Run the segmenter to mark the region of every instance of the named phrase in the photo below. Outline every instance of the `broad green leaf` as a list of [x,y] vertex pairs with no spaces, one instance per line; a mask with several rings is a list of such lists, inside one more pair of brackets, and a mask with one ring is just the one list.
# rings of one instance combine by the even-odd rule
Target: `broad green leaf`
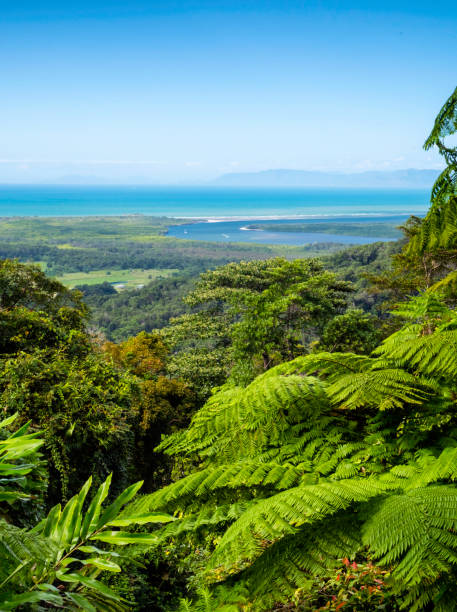
[[64,569],[62,570],[57,570],[56,573],[56,578],[61,581],[64,582],[74,583],[78,583],[80,582],[79,578],[80,578],[79,574],[73,573],[69,573]]
[[92,475],[86,482],[81,489],[79,493],[78,500],[78,508],[74,515],[73,519],[73,523],[71,526],[71,538],[69,542],[70,546],[74,546],[80,541],[79,539],[82,519],[82,511],[84,504],[86,498],[89,490],[92,484]]
[[16,419],[18,415],[18,411],[11,416],[6,418],[1,421],[0,422],[0,428],[4,428],[8,426],[13,423]]
[[120,566],[112,561],[107,559],[103,559],[98,557],[96,558],[90,558],[83,561],[83,565],[92,565],[97,568],[103,570],[114,572],[120,572],[121,570]]
[[57,543],[62,551],[65,551],[68,547],[71,541],[76,520],[76,514],[79,510],[79,495],[74,495],[65,506],[60,517],[58,525],[51,536]]
[[50,591],[60,594],[60,592],[58,588],[51,584],[46,583],[42,583],[37,585],[36,588],[43,591]]
[[133,498],[141,487],[144,481],[140,481],[130,486],[122,492],[110,506],[108,506],[98,521],[96,529],[100,529],[114,519],[118,514],[121,508]]
[[157,535],[142,533],[133,533],[122,531],[107,531],[94,535],[90,539],[118,545],[136,544],[151,545],[155,544],[159,541]]
[[54,593],[39,591],[34,591],[18,595],[14,595],[0,602],[0,611],[15,610],[24,604],[31,603],[29,604],[35,603],[44,602],[60,606],[63,604],[63,600],[61,596]]
[[61,570],[66,567],[72,563],[83,563],[83,560],[73,557],[65,557],[58,565]]
[[[28,422],[21,426],[21,427],[11,434],[10,439],[18,437],[23,437],[28,434],[27,433],[28,430],[31,423],[31,421],[28,421]],[[34,436],[38,434],[36,434],[29,434],[27,435]]]
[[84,597],[80,594],[71,592],[67,592],[65,596],[69,599],[79,607],[87,612],[97,612],[96,608]]
[[108,555],[117,557],[121,556],[119,554],[113,551],[109,550],[103,550],[98,548],[98,547],[90,545],[80,546],[79,549],[80,551],[88,553],[94,553],[98,555]]
[[120,601],[123,599],[118,595],[111,589],[104,584],[90,577],[77,573],[71,574],[62,574],[60,577],[61,581],[75,583],[80,582],[84,586],[88,588],[96,591],[115,601]]
[[84,541],[96,528],[101,509],[101,506],[108,494],[112,477],[111,473],[104,482],[100,485],[94,498],[93,498],[84,518],[80,532],[80,540]]
[[2,462],[4,463],[0,463],[0,473],[12,474],[21,475],[25,475],[29,473],[35,466],[35,464],[16,464],[6,463]]
[[43,530],[47,521],[47,518],[44,518],[38,523],[30,530],[30,533],[39,533],[43,532]]
[[48,514],[43,530],[43,537],[50,537],[58,525],[61,512],[61,504],[56,504],[58,505],[54,506]]
[[120,518],[109,522],[108,525],[111,526],[128,526],[132,524],[140,524],[140,525],[148,523],[167,523],[176,519],[172,516],[164,513],[155,512],[147,513],[134,516]]
[[0,492],[0,501],[14,502],[15,501],[19,499],[24,500],[24,501],[31,497],[30,496],[30,495],[17,491],[5,492],[7,491],[3,492]]

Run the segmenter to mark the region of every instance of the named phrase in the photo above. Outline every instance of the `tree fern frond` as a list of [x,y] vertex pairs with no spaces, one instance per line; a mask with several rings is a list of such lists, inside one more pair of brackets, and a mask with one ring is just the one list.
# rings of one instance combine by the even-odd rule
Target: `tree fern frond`
[[436,458],[430,457],[426,463],[415,467],[415,472],[411,477],[411,483],[409,486],[412,488],[422,487],[440,481],[455,481],[457,478],[457,447],[449,447],[444,449],[440,455]]
[[157,532],[158,538],[158,542],[169,540],[171,538],[177,537],[188,532],[197,532],[200,528],[216,527],[233,522],[239,518],[250,506],[253,502],[248,501],[216,506],[206,506],[198,512],[189,515],[170,523]]
[[385,410],[402,407],[406,404],[421,404],[431,395],[433,391],[424,379],[422,380],[403,370],[395,368],[372,370],[362,373],[343,376],[336,380],[328,387],[327,392],[333,403],[342,407],[352,409],[367,405],[376,406],[381,410]]
[[257,603],[259,610],[263,609],[270,610],[275,602],[290,600],[296,589],[303,587],[310,576],[324,575],[336,560],[354,555],[360,545],[360,522],[355,514],[322,520],[318,525],[305,526],[296,534],[284,537],[266,550],[240,577],[247,585],[249,591]]
[[214,395],[195,416],[188,430],[183,434],[165,439],[157,449],[171,454],[184,453],[199,453],[201,457],[211,457],[212,461],[226,463],[243,458],[253,457],[269,446],[282,444],[291,424],[311,418],[317,418],[328,405],[323,383],[315,378],[295,375],[285,376],[269,376],[261,375],[245,388],[239,387],[224,389]]
[[428,288],[428,292],[432,294],[434,293],[451,292],[454,294],[457,288],[457,270],[454,270],[448,274],[448,275],[434,283],[433,285]]
[[54,554],[56,550],[55,544],[47,539],[39,535],[17,527],[0,519],[0,582],[6,579],[9,574],[22,565],[28,570],[28,566],[33,563],[37,566],[36,572],[39,573],[46,565],[50,556]]
[[260,501],[243,514],[225,533],[211,558],[210,567],[223,566],[227,569],[242,562],[251,561],[259,556],[267,548],[286,535],[296,533],[297,528],[305,524],[315,523],[357,503],[364,502],[385,492],[390,487],[372,478],[354,479],[326,482],[314,485],[302,485]]
[[367,371],[373,367],[374,360],[368,356],[351,353],[339,353],[319,352],[294,359],[293,361],[282,364],[263,375],[267,377],[279,374],[284,375],[289,375],[295,373],[307,374],[309,375],[318,373],[329,381],[336,379],[343,375],[347,375]]
[[397,564],[393,574],[397,580],[401,580],[406,585],[411,586],[419,584],[423,580],[437,579],[444,572],[450,572],[453,566],[457,565],[457,488],[443,485],[410,490],[405,493],[391,496],[381,502],[378,509],[364,526],[364,540],[382,564]]
[[456,132],[457,130],[457,87],[443,105],[436,117],[432,131],[425,142],[424,147],[427,150],[437,144],[442,139]]
[[393,342],[388,338],[375,352],[379,355],[389,359],[396,360],[403,363],[404,367],[411,368],[424,375],[437,377],[438,379],[444,377],[455,377],[457,374],[457,361],[455,357],[457,349],[457,330],[451,330],[447,331],[438,331],[432,334],[419,337],[401,343]]
[[140,513],[153,510],[191,507],[195,502],[200,503],[211,497],[217,498],[218,490],[226,494],[227,490],[250,488],[273,490],[283,490],[297,485],[303,478],[304,474],[303,470],[291,465],[282,465],[278,463],[266,463],[249,461],[232,464],[225,464],[207,468],[191,474],[168,486],[151,494],[144,496],[136,501],[125,510],[129,513]]

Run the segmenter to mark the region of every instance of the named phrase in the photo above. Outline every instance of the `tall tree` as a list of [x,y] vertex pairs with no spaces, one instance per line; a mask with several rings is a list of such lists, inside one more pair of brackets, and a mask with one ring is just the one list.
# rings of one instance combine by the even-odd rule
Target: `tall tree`
[[[246,385],[227,384],[216,392],[193,419],[190,427],[167,438],[159,450],[193,459],[198,468],[184,478],[136,502],[134,511],[173,510],[180,519],[160,532],[163,540],[210,530],[213,535],[213,550],[199,579],[207,584],[243,585],[256,610],[271,610],[276,603],[302,599],[304,610],[309,600],[325,609],[374,609],[375,604],[385,609],[431,610],[445,612],[455,609],[457,569],[457,411],[457,309],[451,309],[438,292],[452,285],[456,236],[455,151],[442,145],[442,137],[457,132],[457,98],[455,92],[440,113],[427,145],[437,144],[449,164],[433,191],[432,206],[424,221],[412,219],[407,227],[410,239],[401,256],[412,267],[405,273],[417,275],[416,296],[398,305],[395,313],[403,323],[369,355],[341,352],[316,352],[273,367]],[[342,560],[354,569],[348,584],[331,597],[324,597]],[[376,599],[358,598],[358,562],[364,562],[366,575],[377,565],[375,582],[379,587],[363,585],[368,594],[376,592]],[[257,298],[249,302],[237,300],[259,314]],[[216,587],[214,597],[202,590],[206,601],[218,602]],[[273,292],[272,303],[280,296]]]
[[393,258],[393,271],[377,279],[378,284],[391,289],[398,295],[413,294],[419,290],[428,290],[438,283],[437,288],[441,291],[446,290],[451,301],[455,301],[457,294],[457,195],[456,191],[457,181],[457,147],[445,143],[446,138],[457,133],[457,88],[445,103],[437,116],[432,130],[424,145],[426,151],[435,146],[447,165],[434,184],[431,195],[431,206],[425,218],[411,217],[403,227],[407,241],[401,253]]
[[20,422],[31,421],[32,425],[43,430],[46,456],[49,460],[50,484],[47,493],[50,503],[77,491],[92,473],[96,482],[102,482],[110,472],[114,473],[113,490],[128,484],[131,461],[130,445],[131,439],[130,423],[135,407],[135,395],[134,382],[129,375],[113,367],[99,354],[86,331],[87,311],[79,293],[70,291],[57,281],[48,278],[38,267],[7,260],[0,262],[0,399],[4,412],[8,415],[18,412]]
[[348,296],[351,292],[351,284],[338,279],[335,274],[325,271],[320,261],[314,259],[287,261],[281,257],[268,260],[233,263],[203,274],[195,290],[186,297],[186,302],[195,309],[194,313],[175,319],[165,333],[165,339],[176,351],[169,364],[192,384],[201,385],[203,396],[207,397],[211,387],[223,383],[231,371],[237,380],[248,382],[255,374],[304,352],[305,346],[319,334],[328,320],[345,309]]

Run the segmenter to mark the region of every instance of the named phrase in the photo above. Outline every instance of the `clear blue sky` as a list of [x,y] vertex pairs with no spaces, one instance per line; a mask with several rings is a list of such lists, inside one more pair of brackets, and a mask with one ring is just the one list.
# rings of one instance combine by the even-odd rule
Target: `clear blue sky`
[[123,182],[164,182],[205,180],[225,172],[285,168],[353,171],[438,166],[438,157],[421,149],[438,109],[457,84],[457,2],[366,1],[361,2],[231,1],[91,1],[65,2],[0,0],[0,104],[2,120],[0,143],[0,181],[46,181],[79,175]]

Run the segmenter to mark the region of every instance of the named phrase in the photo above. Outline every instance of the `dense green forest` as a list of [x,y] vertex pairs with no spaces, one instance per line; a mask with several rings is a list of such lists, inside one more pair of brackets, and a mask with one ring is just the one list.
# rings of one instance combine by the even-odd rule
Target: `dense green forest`
[[[40,252],[40,220],[29,220],[33,240],[22,242],[28,258],[41,266],[14,260],[23,220],[10,220],[0,264],[0,573],[0,610],[183,611],[455,610],[457,566],[457,386],[457,150],[444,143],[446,137],[457,132],[457,89],[441,109],[425,147],[437,147],[447,164],[432,190],[430,210],[424,219],[411,218],[403,225],[403,241],[350,248],[318,259],[305,250],[267,248],[233,245],[232,261],[219,246],[183,242],[172,263],[174,242],[163,236],[167,222],[128,220],[133,234],[123,242],[112,237],[120,220],[102,221],[95,230],[87,221],[88,242],[81,243],[82,220],[75,239],[68,223],[47,219]],[[79,254],[82,266],[94,266],[98,251],[98,269],[112,267],[129,255],[139,268],[183,269],[183,274],[155,280],[139,291],[117,293],[109,282],[73,291],[51,276],[74,266]],[[138,222],[150,240],[136,239]]]
[[[160,278],[150,282],[145,287],[132,291],[124,291],[119,293],[107,282],[93,286],[81,285],[76,287],[83,292],[85,302],[90,308],[91,314],[90,323],[92,327],[100,331],[110,340],[121,341],[142,331],[152,331],[166,326],[170,319],[190,311],[183,299],[196,284],[198,277],[191,269],[167,278]],[[382,292],[374,291],[367,277],[379,274],[389,266],[390,256],[401,249],[401,242],[383,243],[379,242],[343,250],[333,254],[320,256],[327,269],[337,273],[345,280],[350,280],[355,287],[350,300],[353,305],[366,311],[379,312],[383,297]],[[296,253],[288,254],[291,259],[296,257]]]
[[313,256],[323,251],[334,251],[342,248],[342,244],[306,245],[302,247],[274,246],[256,244],[236,243],[229,244],[182,240],[166,236],[168,226],[182,223],[178,220],[142,215],[128,215],[119,217],[0,218],[0,258],[17,258],[23,262],[41,263],[48,275],[61,277],[65,285],[65,273],[97,271],[103,270],[112,272],[118,270],[141,269],[175,270],[196,274],[231,261],[265,258],[277,256],[296,257]]
[[[102,332],[110,340],[121,341],[142,331],[151,331],[165,326],[172,317],[179,316],[187,311],[182,298],[189,292],[202,272],[233,261],[266,259],[278,256],[290,259],[319,256],[326,260],[326,266],[343,275],[350,275],[358,289],[364,289],[366,282],[356,271],[361,265],[365,272],[376,271],[388,264],[387,251],[400,249],[398,244],[392,245],[385,243],[355,247],[341,259],[331,257],[343,252],[344,245],[331,243],[310,244],[299,247],[239,243],[229,244],[182,240],[165,236],[171,224],[180,224],[180,220],[140,215],[130,215],[121,217],[65,218],[0,218],[0,257],[39,264],[48,276],[54,277],[70,288],[75,287],[82,291],[86,303],[90,308],[90,326]],[[344,224],[334,224],[336,233],[345,233]],[[372,298],[363,293],[359,298],[367,304],[372,303]]]
[[373,222],[369,223],[351,222],[322,222],[304,223],[296,222],[284,224],[279,223],[275,224],[262,223],[250,224],[246,226],[248,229],[255,230],[282,232],[324,233],[357,236],[367,236],[376,237],[380,239],[389,238],[400,238],[401,234],[397,227],[397,224],[388,222]]

